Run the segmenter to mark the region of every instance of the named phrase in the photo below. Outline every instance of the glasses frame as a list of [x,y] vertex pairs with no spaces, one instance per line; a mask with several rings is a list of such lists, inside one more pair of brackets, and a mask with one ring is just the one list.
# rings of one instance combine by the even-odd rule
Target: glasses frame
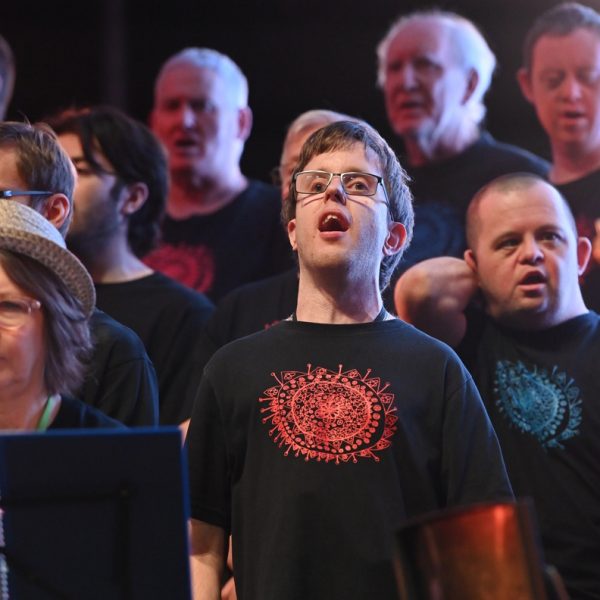
[[14,197],[37,196],[49,196],[55,193],[50,191],[28,190],[15,190],[7,189],[5,190],[0,190],[0,199],[10,199]]
[[[22,314],[29,316],[35,311],[42,309],[42,304],[39,300],[30,298],[20,297],[0,297],[0,307],[3,302],[7,302],[24,305],[27,308],[26,313]],[[2,318],[0,315],[0,328],[9,329],[16,329],[22,326],[24,323],[19,323],[12,325],[3,324]]]
[[[335,176],[338,176],[342,185],[342,189],[347,196],[372,197],[376,195],[377,191],[377,186],[381,185],[386,199],[381,201],[390,209],[390,204],[386,189],[383,181],[383,177],[372,173],[357,171],[352,171],[337,173],[320,170],[306,170],[304,171],[296,172],[293,177],[294,191],[298,194],[315,195],[324,193],[327,189]],[[373,177],[377,180],[377,185],[374,192],[370,194],[358,194],[346,191],[343,181],[343,176],[351,174],[366,175]],[[297,188],[297,176],[307,173],[317,173],[328,174],[329,178],[323,191],[317,192],[300,192]]]

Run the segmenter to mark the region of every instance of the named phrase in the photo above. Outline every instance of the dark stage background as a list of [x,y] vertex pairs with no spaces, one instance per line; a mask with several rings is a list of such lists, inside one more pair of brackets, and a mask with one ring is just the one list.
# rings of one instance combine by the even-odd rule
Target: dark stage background
[[[0,30],[14,49],[18,68],[16,88],[7,118],[38,120],[53,111],[74,104],[109,103],[120,107],[145,122],[152,104],[153,80],[162,61],[185,46],[208,46],[228,54],[238,63],[250,81],[250,104],[254,112],[254,129],[243,156],[245,174],[267,180],[269,170],[277,162],[286,125],[301,112],[313,108],[329,108],[367,119],[400,151],[387,124],[381,93],[376,87],[376,45],[397,15],[419,8],[437,7],[457,11],[479,24],[500,62],[488,98],[487,126],[497,138],[520,145],[548,157],[548,149],[532,110],[520,95],[514,75],[520,63],[520,51],[524,34],[535,16],[558,1],[548,0],[457,0],[453,2],[370,0],[226,0],[212,2],[193,0],[113,0],[81,2],[17,0],[3,2]],[[600,11],[600,0],[588,0],[584,2]]]

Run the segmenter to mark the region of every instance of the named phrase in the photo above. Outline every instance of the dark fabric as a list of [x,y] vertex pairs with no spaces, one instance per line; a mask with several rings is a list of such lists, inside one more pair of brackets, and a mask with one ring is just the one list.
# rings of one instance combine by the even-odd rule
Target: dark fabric
[[467,206],[474,195],[482,186],[501,175],[513,172],[529,172],[545,177],[549,169],[549,164],[535,155],[515,146],[498,142],[487,132],[483,132],[478,141],[459,154],[446,160],[417,167],[410,167],[406,161],[400,160],[412,180],[409,185],[414,197],[415,219],[414,237],[404,256],[394,280],[409,267],[420,261],[438,256],[451,256],[461,258],[466,247],[465,230],[465,217]]
[[475,378],[499,438],[515,495],[533,497],[539,521],[547,562],[556,566],[566,582],[572,600],[600,599],[600,411],[600,379],[597,374],[600,363],[600,316],[591,312],[541,332],[517,332],[499,327],[479,313],[468,314],[468,333],[458,350]]
[[243,284],[273,275],[289,268],[293,265],[291,249],[280,218],[281,204],[280,194],[277,188],[258,181],[250,181],[249,186],[229,204],[214,214],[178,220],[166,216],[163,223],[162,241],[158,248],[144,258],[144,262],[153,268],[208,296],[215,302],[228,292]]
[[100,411],[73,398],[65,396],[61,396],[61,403],[58,411],[54,419],[48,428],[49,430],[62,429],[101,428],[124,428],[125,426],[118,421],[110,418]]
[[298,289],[298,280],[297,269],[293,268],[278,275],[242,286],[226,295],[220,302],[207,322],[206,326],[195,347],[197,372],[200,376],[203,369],[216,350],[231,341],[268,328],[291,315],[296,309]]
[[[594,220],[600,219],[600,169],[570,183],[556,186],[568,202],[575,217],[579,234],[593,240],[595,236]],[[588,308],[597,312],[600,311],[600,266],[592,259],[585,274],[581,281],[581,286],[584,299]]]
[[76,396],[89,405],[93,406],[113,418],[129,426],[152,426],[158,424],[158,384],[155,371],[139,337],[131,330],[96,308],[90,320],[90,327],[94,344],[94,350],[85,381]]
[[453,351],[398,320],[355,325],[327,325],[286,321],[221,348],[207,366],[194,407],[187,440],[192,517],[232,531],[236,584],[239,600],[332,600],[397,599],[391,559],[394,532],[404,519],[443,507],[512,496],[497,441],[472,380]]
[[193,382],[197,381],[193,359],[193,349],[214,307],[208,298],[159,273],[154,273],[146,277],[122,283],[96,284],[97,302],[98,307],[131,329],[140,337],[153,364],[158,378],[159,392],[159,420],[162,425],[178,424],[190,417],[193,400],[197,389]]

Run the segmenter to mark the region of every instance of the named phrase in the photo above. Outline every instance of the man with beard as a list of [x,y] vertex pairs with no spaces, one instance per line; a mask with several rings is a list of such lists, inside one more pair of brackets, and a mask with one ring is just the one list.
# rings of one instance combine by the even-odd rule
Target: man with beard
[[139,258],[155,245],[158,237],[160,219],[163,213],[168,186],[166,157],[158,141],[147,127],[113,108],[94,107],[75,111],[67,111],[51,120],[61,145],[70,157],[78,173],[78,178],[74,193],[74,216],[67,238],[68,247],[79,257],[91,273],[96,289],[98,306],[114,318],[131,328],[140,336],[155,367],[159,383],[159,415],[161,424],[178,424],[189,417],[195,391],[189,387],[195,381],[190,351],[212,309],[212,304],[206,297],[147,267]]
[[277,274],[294,265],[279,219],[280,201],[278,189],[261,182],[247,179],[241,172],[240,161],[245,142],[251,132],[252,112],[248,105],[248,82],[238,66],[227,56],[208,48],[187,48],[167,60],[158,74],[151,120],[152,129],[167,149],[171,182],[160,246],[143,259],[147,264],[192,288],[205,293],[215,302],[226,293],[242,284]]

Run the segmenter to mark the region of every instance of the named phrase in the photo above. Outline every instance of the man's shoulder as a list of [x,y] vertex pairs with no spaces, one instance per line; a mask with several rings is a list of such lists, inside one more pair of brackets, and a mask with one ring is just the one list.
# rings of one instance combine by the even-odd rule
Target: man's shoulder
[[550,164],[544,159],[525,149],[518,146],[496,140],[489,132],[483,131],[481,136],[472,149],[472,153],[476,155],[481,161],[491,161],[496,163],[498,169],[502,169],[502,174],[513,171],[521,171],[533,173],[546,178],[550,168]]
[[94,354],[104,352],[111,353],[116,349],[123,353],[128,353],[134,358],[147,358],[144,346],[138,335],[132,330],[111,317],[104,312],[96,308],[93,313],[90,319],[90,328],[94,344]]

